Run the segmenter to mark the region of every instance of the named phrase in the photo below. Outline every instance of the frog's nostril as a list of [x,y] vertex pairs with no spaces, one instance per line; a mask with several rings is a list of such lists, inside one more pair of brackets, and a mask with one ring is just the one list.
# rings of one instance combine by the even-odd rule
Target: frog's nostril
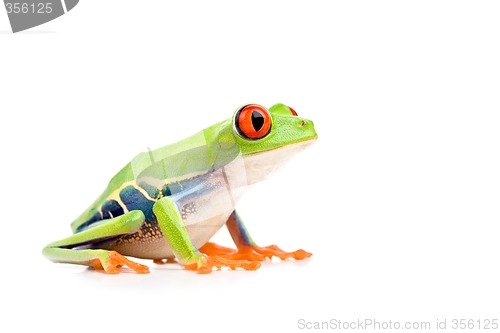
[[307,124],[306,121],[302,120],[304,121],[301,121],[300,126],[302,127],[306,125]]

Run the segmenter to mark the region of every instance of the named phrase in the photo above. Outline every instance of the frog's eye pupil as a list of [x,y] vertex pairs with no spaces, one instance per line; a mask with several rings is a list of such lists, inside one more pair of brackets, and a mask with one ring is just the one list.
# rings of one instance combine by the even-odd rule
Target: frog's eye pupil
[[264,124],[265,120],[263,115],[257,111],[252,111],[252,123],[255,130],[257,132],[261,129]]
[[259,105],[253,104],[244,106],[236,112],[234,121],[235,127],[239,135],[243,137],[248,139],[255,140],[260,139],[266,136],[270,132],[272,119],[268,111],[263,107]]

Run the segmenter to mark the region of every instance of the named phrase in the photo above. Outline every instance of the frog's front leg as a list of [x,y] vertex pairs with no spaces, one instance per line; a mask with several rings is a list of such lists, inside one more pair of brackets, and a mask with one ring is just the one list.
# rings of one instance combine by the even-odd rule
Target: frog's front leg
[[161,230],[171,246],[176,257],[185,268],[189,270],[195,270],[199,273],[211,273],[213,267],[221,268],[222,267],[228,267],[232,269],[241,268],[248,270],[255,270],[260,267],[260,262],[253,261],[223,258],[219,256],[207,256],[199,252],[192,242],[184,225],[180,214],[177,205],[172,201],[170,197],[163,197],[156,202],[153,207],[153,211],[156,217]]
[[115,274],[120,273],[120,266],[127,266],[139,273],[149,273],[148,267],[131,261],[115,251],[109,251],[105,249],[78,249],[79,247],[92,245],[111,238],[119,236],[133,233],[139,230],[145,219],[143,212],[138,210],[134,210],[112,219],[100,221],[98,225],[92,226],[65,239],[51,243],[43,249],[43,253],[49,260],[60,263],[68,263],[84,265],[103,270],[107,273]]
[[199,251],[208,255],[217,255],[228,259],[251,260],[263,261],[266,257],[271,258],[274,256],[278,257],[283,260],[290,258],[298,260],[302,260],[311,256],[312,254],[301,249],[291,252],[287,252],[274,245],[263,247],[258,246],[253,240],[245,226],[242,220],[234,210],[226,223],[226,224],[231,236],[237,247],[237,250],[235,250],[217,245],[213,243],[206,243]]

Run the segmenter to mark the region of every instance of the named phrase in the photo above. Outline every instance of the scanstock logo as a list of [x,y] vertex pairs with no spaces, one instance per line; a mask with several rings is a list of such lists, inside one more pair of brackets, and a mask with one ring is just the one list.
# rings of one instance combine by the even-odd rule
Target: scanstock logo
[[79,0],[4,0],[5,6],[12,30],[14,33],[28,29],[45,23],[65,14],[75,7]]

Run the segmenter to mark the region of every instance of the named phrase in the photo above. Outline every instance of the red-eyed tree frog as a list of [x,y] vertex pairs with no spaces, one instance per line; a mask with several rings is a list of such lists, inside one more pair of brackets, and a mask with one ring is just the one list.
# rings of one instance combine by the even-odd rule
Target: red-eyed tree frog
[[[153,259],[155,263],[178,262],[187,269],[209,274],[215,268],[227,267],[234,269],[256,270],[265,258],[278,257],[282,259],[293,258],[297,260],[308,258],[311,254],[303,250],[286,252],[275,246],[260,247],[254,242],[235,209],[237,202],[249,187],[262,180],[318,138],[312,121],[299,117],[293,109],[283,104],[276,104],[269,109],[257,104],[245,104],[237,109],[232,118],[218,123],[180,142],[138,155],[111,179],[108,186],[92,205],[71,224],[73,236],[52,243],[43,248],[43,254],[54,262],[86,265],[108,273],[119,273],[122,266],[126,266],[138,273],[149,273],[148,267],[130,260],[124,256]],[[210,238],[225,224],[238,249],[223,247],[210,242]]]

